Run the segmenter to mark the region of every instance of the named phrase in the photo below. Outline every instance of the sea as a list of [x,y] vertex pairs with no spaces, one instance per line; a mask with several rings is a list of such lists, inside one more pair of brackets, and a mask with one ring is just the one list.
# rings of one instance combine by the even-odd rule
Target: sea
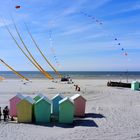
[[[107,80],[116,79],[132,79],[137,80],[135,79],[140,79],[140,71],[126,71],[128,72],[124,71],[60,71],[60,74],[63,76],[68,76],[72,78],[73,79],[109,79]],[[47,78],[38,71],[19,71],[19,73],[26,77],[30,79],[45,79]],[[17,75],[10,71],[0,71],[0,76],[4,77],[6,79],[18,79],[19,77]],[[57,79],[58,77],[53,71],[49,71],[49,74],[51,74],[51,76]]]

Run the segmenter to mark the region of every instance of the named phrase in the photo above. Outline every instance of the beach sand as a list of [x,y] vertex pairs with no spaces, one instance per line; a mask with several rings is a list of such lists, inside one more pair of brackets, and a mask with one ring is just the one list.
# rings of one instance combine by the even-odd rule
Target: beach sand
[[86,109],[86,114],[85,118],[75,118],[73,125],[63,125],[56,123],[51,123],[46,126],[42,126],[33,124],[27,124],[11,122],[0,122],[0,140],[63,140],[83,140],[81,139],[88,140],[132,140],[130,139],[140,140],[140,91],[132,91],[131,89],[114,87],[107,87],[106,84],[108,80],[90,79],[75,79],[74,83],[79,85],[81,88],[80,92],[75,91],[75,88],[73,84],[57,83],[47,80],[41,80],[35,79],[30,83],[24,84],[19,80],[5,80],[0,82],[0,106],[3,107],[9,104],[9,99],[15,95],[19,92],[25,95],[29,95],[33,97],[39,93],[42,93],[51,99],[55,95],[59,93],[65,96],[69,97],[77,93],[79,93],[84,96],[87,100]]

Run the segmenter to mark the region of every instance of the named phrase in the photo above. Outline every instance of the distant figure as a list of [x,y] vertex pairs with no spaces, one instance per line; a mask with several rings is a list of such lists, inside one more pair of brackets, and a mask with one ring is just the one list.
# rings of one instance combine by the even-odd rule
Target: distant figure
[[1,106],[0,108],[0,122],[1,120],[2,113],[1,110]]
[[78,89],[78,85],[74,85],[75,87],[75,91],[79,90]]
[[3,111],[4,121],[7,121],[9,118],[9,111],[8,106],[6,106]]
[[77,91],[80,91],[81,90],[79,86],[77,89]]

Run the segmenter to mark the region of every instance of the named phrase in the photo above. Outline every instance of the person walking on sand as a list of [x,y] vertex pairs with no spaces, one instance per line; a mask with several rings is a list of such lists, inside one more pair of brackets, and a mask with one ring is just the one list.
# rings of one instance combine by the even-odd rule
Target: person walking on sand
[[2,113],[1,110],[1,106],[0,108],[0,122],[1,120]]

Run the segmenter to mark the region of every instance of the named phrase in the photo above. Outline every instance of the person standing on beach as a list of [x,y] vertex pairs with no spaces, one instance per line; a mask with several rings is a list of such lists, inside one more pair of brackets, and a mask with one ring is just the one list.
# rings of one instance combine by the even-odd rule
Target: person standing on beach
[[1,120],[2,113],[1,110],[1,106],[0,108],[0,122]]
[[75,87],[75,91],[77,91],[78,87],[78,85],[74,85]]
[[79,88],[78,86],[77,91],[81,92],[79,91],[81,90],[80,87]]
[[7,121],[9,117],[9,111],[8,106],[6,106],[3,111],[4,121]]

